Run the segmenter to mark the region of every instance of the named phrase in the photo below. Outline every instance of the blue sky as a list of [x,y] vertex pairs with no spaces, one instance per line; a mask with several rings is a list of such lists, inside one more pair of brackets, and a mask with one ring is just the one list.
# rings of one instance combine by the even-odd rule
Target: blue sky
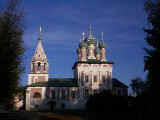
[[[26,68],[25,72],[22,76],[22,80],[21,82],[24,86],[27,82],[27,74],[29,71],[29,65],[35,49],[37,43],[37,39],[39,34],[39,27],[42,23],[43,33],[43,45],[46,52],[49,64],[49,69],[50,77],[72,77],[72,67],[77,58],[76,53],[76,49],[78,46],[79,41],[82,32],[88,32],[89,24],[92,24],[95,36],[99,41],[101,38],[101,32],[104,32],[104,39],[107,46],[106,53],[108,61],[112,61],[116,64],[113,65],[113,77],[117,78],[128,85],[129,85],[131,79],[136,77],[140,77],[145,78],[144,67],[144,57],[145,53],[143,49],[146,45],[146,44],[144,39],[145,35],[142,28],[146,26],[146,16],[144,10],[144,4],[145,0],[22,0],[22,5],[24,9],[25,17],[25,30],[23,38],[26,50],[23,63]],[[4,6],[7,0],[0,0],[0,7]]]

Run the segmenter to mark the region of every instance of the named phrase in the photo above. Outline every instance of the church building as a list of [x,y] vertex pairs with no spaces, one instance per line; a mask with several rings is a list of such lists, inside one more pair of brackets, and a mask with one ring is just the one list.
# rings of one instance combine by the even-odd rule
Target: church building
[[83,32],[78,45],[77,52],[77,60],[74,64],[72,68],[73,70],[74,78],[49,78],[49,65],[46,54],[43,47],[42,42],[42,30],[40,26],[40,35],[39,35],[37,47],[30,63],[30,71],[28,75],[28,86],[26,92],[26,110],[30,111],[37,108],[41,110],[58,109],[84,109],[87,100],[90,95],[97,93],[105,89],[113,90],[117,94],[123,96],[128,96],[128,87],[116,79],[112,79],[112,68],[113,62],[110,62],[106,56],[106,45],[104,42],[104,38],[103,31],[101,37],[102,37],[99,42],[94,36],[90,25],[89,31],[87,35]]

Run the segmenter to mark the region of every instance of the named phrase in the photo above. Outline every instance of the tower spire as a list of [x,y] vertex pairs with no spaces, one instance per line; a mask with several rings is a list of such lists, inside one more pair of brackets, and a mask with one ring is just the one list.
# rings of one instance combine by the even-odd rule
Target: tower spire
[[104,44],[104,33],[102,31],[102,41]]
[[40,24],[40,34],[42,31],[42,26]]
[[40,24],[40,31],[39,36],[39,40],[42,40],[42,26]]
[[82,40],[80,37],[80,42],[81,44]]
[[85,34],[86,33],[82,32],[82,39],[84,42],[85,38]]
[[92,25],[90,23],[89,30],[89,35],[91,38],[92,34]]
[[98,49],[98,44],[99,46],[98,41],[97,39],[97,45],[96,45]]

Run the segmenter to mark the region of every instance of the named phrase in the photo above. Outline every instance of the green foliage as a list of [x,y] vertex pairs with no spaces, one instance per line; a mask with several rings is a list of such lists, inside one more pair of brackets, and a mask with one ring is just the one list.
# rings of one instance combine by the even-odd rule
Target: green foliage
[[140,78],[136,77],[138,78],[136,78],[132,80],[131,79],[131,84],[130,85],[134,94],[138,95],[137,96],[142,94],[145,90],[146,86],[146,82]]
[[158,70],[160,67],[159,60],[160,62],[160,4],[158,3],[154,3],[150,1],[147,1],[145,5],[146,12],[148,16],[148,20],[150,27],[144,29],[145,33],[146,33],[146,37],[145,39],[147,43],[150,47],[151,48],[145,48],[145,50],[148,55],[146,56],[145,57],[145,70],[148,71],[148,75],[147,78],[150,90],[151,91],[152,86],[153,88],[153,83],[159,82],[158,81],[159,75]]
[[86,104],[86,108],[88,115],[89,119],[97,120],[105,118],[110,119],[114,119],[112,118],[116,119],[116,117],[120,119],[120,116],[118,115],[122,115],[123,120],[126,117],[124,116],[126,115],[122,114],[128,110],[128,106],[127,97],[113,95],[112,93],[113,92],[109,90],[105,90],[97,94],[91,95],[88,100]]
[[[23,43],[22,39],[23,31],[23,13],[19,8],[19,1],[17,0],[10,0],[8,5],[5,10],[0,13],[0,56],[1,76],[1,81],[0,88],[2,88],[0,97],[0,102],[8,103],[15,95],[16,91],[16,89],[18,86],[21,72],[23,71],[22,62],[22,56],[24,52],[24,49],[22,45]],[[5,86],[5,90],[4,88]]]

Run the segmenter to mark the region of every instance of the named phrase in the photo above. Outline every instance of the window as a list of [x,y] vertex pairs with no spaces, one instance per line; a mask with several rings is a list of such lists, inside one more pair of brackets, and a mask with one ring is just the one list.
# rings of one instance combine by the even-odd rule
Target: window
[[45,93],[47,99],[48,98],[50,97],[50,88],[46,88],[46,95]]
[[60,99],[60,89],[58,88],[56,92],[57,92],[57,99]]
[[34,83],[38,82],[36,78],[34,82]]
[[55,99],[55,90],[52,90],[52,99]]
[[85,78],[86,83],[88,83],[88,75],[86,75]]
[[97,82],[97,76],[95,74],[94,78],[94,82]]
[[82,71],[81,78],[82,79],[84,79],[84,73]]
[[62,90],[62,98],[64,101],[65,97],[65,90]]
[[34,93],[33,98],[41,98],[41,94],[39,92],[35,92],[37,93]]
[[93,93],[96,94],[98,91],[99,90],[94,89]]
[[106,79],[104,75],[102,77],[102,82],[105,83],[105,79]]
[[62,110],[63,109],[65,108],[65,104],[63,102],[61,105]]
[[88,97],[89,95],[89,90],[87,89],[85,89],[85,96]]
[[80,96],[80,89],[78,88],[76,94],[78,99]]
[[38,64],[38,69],[37,67],[38,71],[40,71],[41,65],[40,61]]
[[84,73],[82,71],[81,79],[81,83],[82,87],[84,84],[83,80],[84,82]]
[[75,91],[72,91],[71,94],[73,99],[75,99]]
[[81,84],[83,87],[84,84],[83,80],[81,78]]
[[44,63],[44,72],[46,69],[46,63]]
[[107,84],[108,86],[109,84],[109,79],[106,80]]
[[33,101],[35,105],[36,105],[40,104],[41,100],[41,94],[39,92],[35,92],[33,96]]
[[119,87],[118,90],[118,96],[121,96],[121,91]]
[[68,88],[67,93],[67,98],[65,98],[69,100],[70,94],[70,90]]

